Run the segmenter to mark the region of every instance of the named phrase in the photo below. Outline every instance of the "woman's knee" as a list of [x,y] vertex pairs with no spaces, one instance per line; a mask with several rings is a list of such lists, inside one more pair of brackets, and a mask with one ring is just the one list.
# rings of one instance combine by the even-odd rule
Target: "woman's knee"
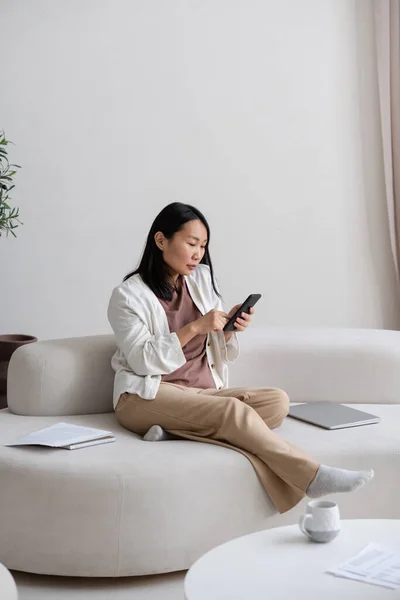
[[283,418],[287,416],[289,412],[290,404],[290,399],[288,395],[284,390],[277,388],[277,392],[279,397],[279,403]]
[[138,411],[134,401],[134,395],[133,395],[127,393],[122,395],[116,407],[115,414],[116,418],[120,425],[134,433],[142,436],[147,432],[150,426],[156,424],[155,422],[145,423],[146,419],[141,418],[140,411]]
[[290,401],[288,394],[282,389],[276,388],[275,391],[276,394],[275,415],[273,426],[273,428],[279,427],[282,423],[285,418],[289,413]]

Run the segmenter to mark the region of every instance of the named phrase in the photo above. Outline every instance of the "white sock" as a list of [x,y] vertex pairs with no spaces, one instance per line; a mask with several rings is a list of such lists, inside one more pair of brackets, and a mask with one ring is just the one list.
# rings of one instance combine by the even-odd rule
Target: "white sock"
[[143,441],[164,441],[173,439],[177,438],[166,432],[161,426],[157,425],[152,425],[147,432],[143,437]]
[[362,471],[352,471],[321,465],[314,479],[308,487],[305,493],[311,498],[317,498],[332,493],[350,492],[359,489],[373,478],[374,474],[374,470]]

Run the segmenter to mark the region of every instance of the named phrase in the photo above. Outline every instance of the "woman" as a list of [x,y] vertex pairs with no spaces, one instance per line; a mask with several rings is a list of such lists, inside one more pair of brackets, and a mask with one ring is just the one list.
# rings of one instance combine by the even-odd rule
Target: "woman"
[[215,281],[209,252],[210,234],[209,225],[201,212],[192,206],[180,203],[172,203],[164,208],[156,218],[150,230],[139,267],[113,290],[107,315],[115,334],[118,348],[111,361],[115,371],[114,404],[117,420],[126,428],[150,440],[164,440],[167,435],[226,446],[241,452],[251,461],[265,489],[278,511],[282,513],[292,508],[306,495],[314,499],[329,493],[351,491],[359,488],[373,477],[373,471],[349,471],[320,465],[305,453],[285,441],[272,431],[281,424],[288,412],[289,398],[283,390],[268,388],[228,388],[228,363],[232,363],[238,355],[238,333],[244,332],[251,323],[252,314],[242,314],[235,322],[236,333],[223,332],[224,325],[241,305],[234,306],[228,314],[224,312]]

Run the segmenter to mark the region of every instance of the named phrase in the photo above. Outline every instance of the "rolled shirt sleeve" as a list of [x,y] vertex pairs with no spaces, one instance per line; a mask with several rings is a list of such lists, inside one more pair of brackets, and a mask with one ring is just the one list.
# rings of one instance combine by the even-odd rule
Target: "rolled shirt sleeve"
[[238,336],[235,331],[227,343],[223,331],[219,332],[220,342],[220,347],[224,361],[228,363],[233,363],[238,357],[240,352]]

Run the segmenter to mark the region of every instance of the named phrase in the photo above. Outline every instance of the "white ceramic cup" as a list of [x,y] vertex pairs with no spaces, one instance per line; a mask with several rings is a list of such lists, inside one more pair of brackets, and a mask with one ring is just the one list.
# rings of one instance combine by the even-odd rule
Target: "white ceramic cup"
[[300,516],[299,524],[300,530],[314,542],[324,543],[332,541],[340,532],[340,515],[338,505],[332,501],[318,500],[313,500],[307,504],[306,514]]

